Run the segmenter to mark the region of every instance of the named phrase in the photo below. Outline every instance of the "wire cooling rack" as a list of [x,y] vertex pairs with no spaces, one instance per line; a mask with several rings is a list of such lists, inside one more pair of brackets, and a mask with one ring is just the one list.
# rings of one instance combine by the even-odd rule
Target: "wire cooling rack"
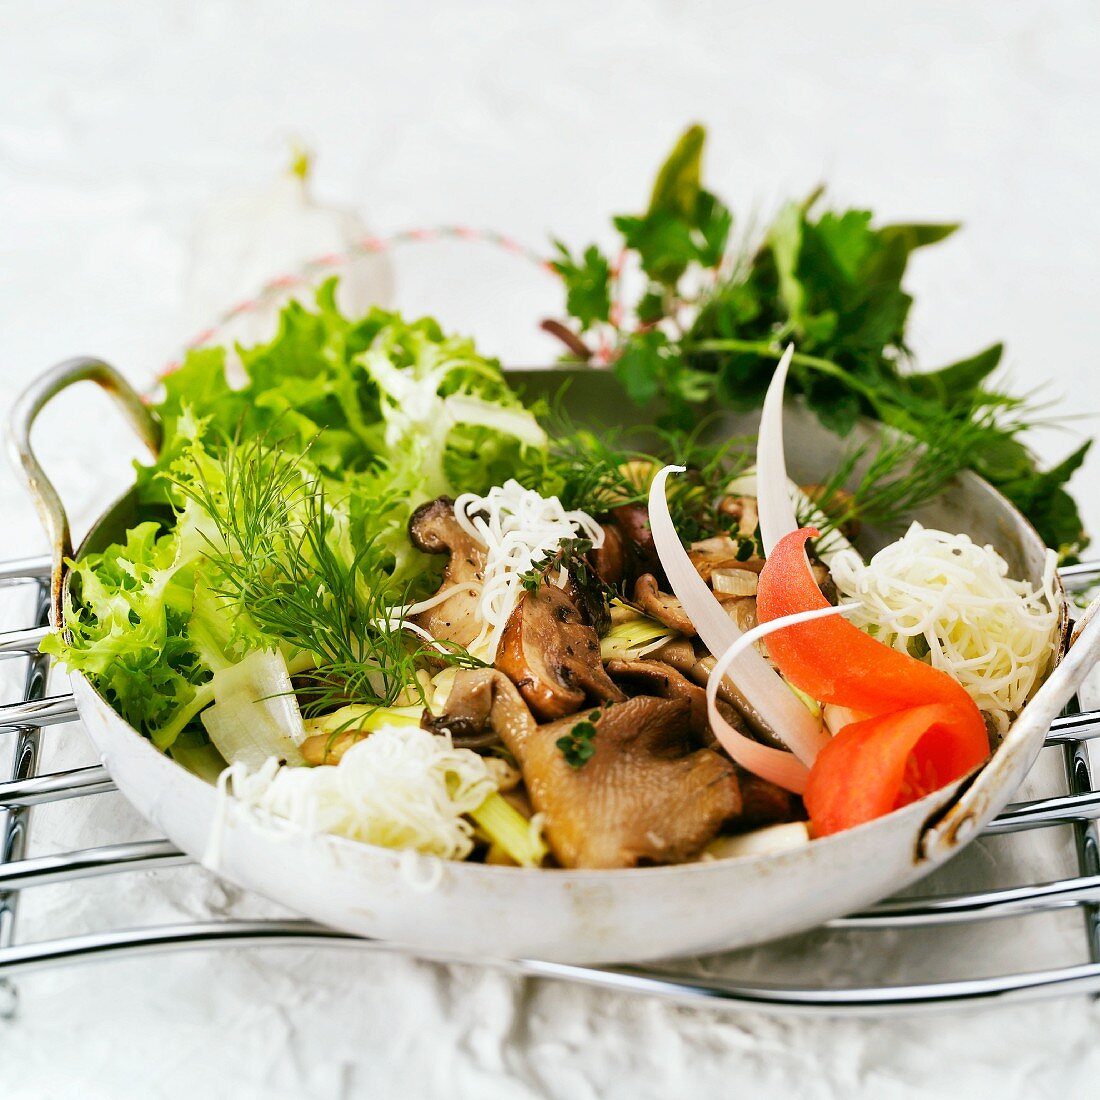
[[[685,970],[637,966],[589,967],[528,960],[485,961],[519,975],[571,981],[615,991],[658,996],[694,1005],[830,1013],[880,1012],[1100,992],[1100,797],[1089,763],[1087,742],[1100,736],[1100,710],[1083,711],[1075,703],[1052,725],[1045,744],[1061,748],[1065,762],[1067,794],[1012,804],[986,830],[996,835],[1072,824],[1077,873],[1058,880],[976,892],[893,899],[830,924],[828,929],[907,930],[1012,917],[1029,918],[1071,908],[1081,912],[1088,962],[1060,967],[903,985],[869,985],[840,988],[794,984],[766,984],[700,977]],[[0,781],[0,1013],[16,1013],[15,979],[22,973],[83,961],[202,948],[325,944],[380,953],[407,953],[407,948],[377,940],[360,939],[304,920],[219,920],[106,930],[58,939],[24,939],[16,917],[23,890],[101,876],[183,866],[192,861],[165,839],[125,842],[37,857],[27,854],[33,806],[62,800],[92,797],[115,789],[106,768],[96,766],[53,772],[39,771],[40,748],[51,727],[79,720],[71,695],[47,696],[49,660],[36,652],[47,629],[50,565],[48,558],[0,562],[0,586],[30,586],[36,610],[34,625],[0,634],[0,659],[20,659],[26,666],[22,699],[0,703],[0,744],[9,737],[13,748],[10,778]],[[1061,574],[1068,590],[1085,588],[1100,579],[1099,561],[1066,567]],[[459,961],[442,954],[420,955],[435,961]]]

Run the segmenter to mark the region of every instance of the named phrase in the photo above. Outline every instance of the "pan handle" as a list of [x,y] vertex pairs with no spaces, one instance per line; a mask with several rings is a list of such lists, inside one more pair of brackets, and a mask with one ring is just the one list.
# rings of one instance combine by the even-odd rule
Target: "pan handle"
[[40,412],[54,397],[77,382],[93,381],[115,400],[138,435],[155,456],[158,452],[162,438],[161,424],[130,384],[111,366],[97,358],[79,357],[64,361],[43,374],[22,393],[12,408],[9,423],[9,448],[15,467],[21,471],[51,543],[53,562],[51,589],[51,618],[55,628],[61,625],[61,595],[65,558],[71,558],[73,552],[70,527],[65,508],[57,492],[36,458],[30,439],[32,428]]

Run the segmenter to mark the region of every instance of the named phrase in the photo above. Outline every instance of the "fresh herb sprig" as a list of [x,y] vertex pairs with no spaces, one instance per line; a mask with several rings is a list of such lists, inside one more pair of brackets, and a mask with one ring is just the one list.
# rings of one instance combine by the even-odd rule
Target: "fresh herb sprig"
[[610,430],[598,433],[579,428],[557,413],[549,424],[550,443],[535,477],[569,509],[580,509],[598,517],[618,506],[647,503],[653,475],[670,462],[688,467],[687,475],[670,480],[666,489],[670,512],[678,531],[688,540],[711,535],[724,526],[714,507],[728,483],[751,464],[756,442],[752,437],[736,437],[705,443],[708,425],[706,418],[692,429],[660,428],[644,449],[636,446],[626,434]]
[[594,723],[599,720],[601,713],[598,709],[591,712],[586,719],[583,719],[572,726],[569,732],[554,743],[573,770],[579,770],[596,752],[595,738],[598,732]]
[[[610,358],[630,397],[643,403],[660,396],[667,402],[670,423],[691,424],[698,404],[713,399],[743,410],[759,405],[786,343],[796,344],[789,383],[830,430],[846,436],[860,416],[874,418],[931,446],[946,435],[966,442],[939,455],[943,480],[970,466],[1004,492],[1030,518],[1048,544],[1070,557],[1087,543],[1079,515],[1065,485],[1088,453],[1088,441],[1052,469],[1041,471],[1024,438],[1037,419],[1035,409],[989,384],[1004,349],[998,344],[934,372],[915,373],[905,332],[912,299],[902,286],[911,253],[948,238],[959,226],[951,224],[874,225],[871,212],[855,209],[840,213],[821,209],[822,190],[782,207],[753,252],[731,247],[732,214],[702,183],[701,162],[706,133],[695,125],[685,132],[660,170],[646,212],[613,219],[628,261],[643,274],[641,291],[623,301],[624,281],[600,247],[590,245],[577,257],[559,242],[555,267],[565,282],[572,358],[589,359],[592,336],[611,347]],[[899,498],[915,490],[895,481]]]
[[592,540],[585,538],[565,538],[560,541],[556,550],[544,556],[520,577],[520,583],[527,592],[534,593],[561,570],[568,574],[576,588],[579,608],[588,624],[602,637],[610,625],[610,600],[618,596],[616,589],[605,583],[593,567],[588,557],[593,548]]
[[895,531],[906,524],[916,507],[940,494],[958,471],[969,465],[970,454],[990,428],[980,420],[947,423],[939,436],[925,444],[911,436],[883,431],[876,440],[850,448],[837,463],[827,481],[814,487],[811,495],[818,515],[814,520],[823,533],[855,524],[867,523],[885,531]]
[[307,714],[323,714],[342,706],[391,707],[412,691],[424,701],[416,674],[429,657],[466,667],[481,664],[459,647],[429,651],[391,621],[390,607],[396,602],[389,570],[391,558],[368,533],[357,550],[352,549],[347,516],[340,502],[330,501],[323,478],[309,467],[307,458],[288,451],[266,435],[229,443],[218,463],[182,463],[172,477],[176,488],[209,518],[217,535],[205,532],[206,556],[213,567],[212,593],[230,611],[249,620],[262,634],[314,658],[297,691]]

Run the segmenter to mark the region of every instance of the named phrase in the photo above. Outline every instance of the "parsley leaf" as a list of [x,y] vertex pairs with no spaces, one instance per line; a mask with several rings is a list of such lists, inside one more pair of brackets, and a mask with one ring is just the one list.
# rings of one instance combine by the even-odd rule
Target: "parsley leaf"
[[559,257],[552,262],[552,267],[564,280],[567,290],[567,311],[580,322],[582,333],[598,322],[607,322],[610,316],[611,304],[610,280],[611,270],[609,261],[594,244],[588,247],[579,261],[574,259],[566,246],[558,240],[555,244]]
[[674,286],[690,265],[696,262],[705,268],[715,268],[723,259],[732,224],[732,214],[718,198],[701,187],[701,159],[706,132],[697,124],[686,131],[658,173],[647,211],[642,216],[617,216],[613,222],[623,236],[626,247],[638,252],[643,271],[658,284]]
[[[631,262],[647,277],[634,303],[626,302],[612,332],[614,368],[630,398],[640,404],[665,402],[664,426],[687,428],[698,420],[697,405],[716,398],[728,407],[750,409],[760,405],[785,343],[796,343],[790,383],[829,430],[845,436],[861,416],[876,419],[926,444],[946,466],[919,485],[892,484],[892,494],[912,500],[916,489],[929,492],[970,466],[1001,490],[1028,516],[1046,542],[1070,558],[1087,543],[1077,508],[1065,487],[1083,460],[1087,445],[1044,472],[1022,438],[1038,418],[1034,408],[989,384],[1003,352],[1000,343],[934,372],[915,373],[905,334],[912,301],[903,284],[911,254],[950,237],[958,224],[908,223],[878,226],[868,209],[821,210],[823,189],[781,207],[754,253],[728,253],[733,218],[728,208],[703,186],[701,167],[706,132],[696,124],[684,133],[658,172],[647,212],[613,219]],[[598,250],[588,249],[584,263],[566,263],[567,308],[582,332],[596,324],[610,324],[599,290],[605,283]]]
[[598,732],[594,723],[600,717],[600,711],[593,711],[589,718],[576,723],[567,734],[556,741],[556,746],[562,753],[567,763],[574,769],[580,769],[596,752],[594,740]]

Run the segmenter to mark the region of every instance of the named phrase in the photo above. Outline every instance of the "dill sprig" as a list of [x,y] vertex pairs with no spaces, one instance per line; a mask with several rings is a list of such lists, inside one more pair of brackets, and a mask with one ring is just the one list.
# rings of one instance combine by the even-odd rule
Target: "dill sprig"
[[217,538],[205,533],[206,557],[214,567],[213,595],[224,601],[228,612],[244,617],[263,633],[313,658],[314,666],[297,678],[296,689],[307,715],[322,714],[345,705],[392,707],[411,694],[424,705],[424,695],[416,673],[431,660],[468,666],[481,663],[459,647],[429,649],[392,622],[391,605],[403,602],[400,592],[395,599],[386,554],[368,532],[354,550],[345,502],[330,500],[324,481],[303,456],[282,451],[279,444],[262,435],[245,443],[233,439],[212,471],[208,461],[194,461],[185,473],[172,476],[178,489],[198,505],[215,526]]
[[907,525],[915,509],[940,495],[952,479],[969,466],[969,457],[990,432],[1004,430],[994,426],[994,409],[986,415],[967,422],[945,416],[928,443],[889,429],[880,430],[876,439],[849,449],[838,461],[827,481],[813,489],[813,503],[820,514],[815,520],[823,535],[854,523],[871,525],[889,534]]
[[618,506],[647,503],[653,476],[667,464],[686,465],[688,474],[668,481],[667,492],[670,512],[678,531],[689,541],[725,527],[715,507],[727,484],[753,462],[754,440],[750,437],[732,437],[716,443],[705,440],[713,418],[705,418],[690,431],[675,429],[652,429],[647,432],[646,447],[635,446],[628,433],[612,429],[595,431],[578,427],[558,410],[548,426],[550,444],[542,466],[535,474],[547,491],[554,491],[566,509],[579,509],[597,517]]

